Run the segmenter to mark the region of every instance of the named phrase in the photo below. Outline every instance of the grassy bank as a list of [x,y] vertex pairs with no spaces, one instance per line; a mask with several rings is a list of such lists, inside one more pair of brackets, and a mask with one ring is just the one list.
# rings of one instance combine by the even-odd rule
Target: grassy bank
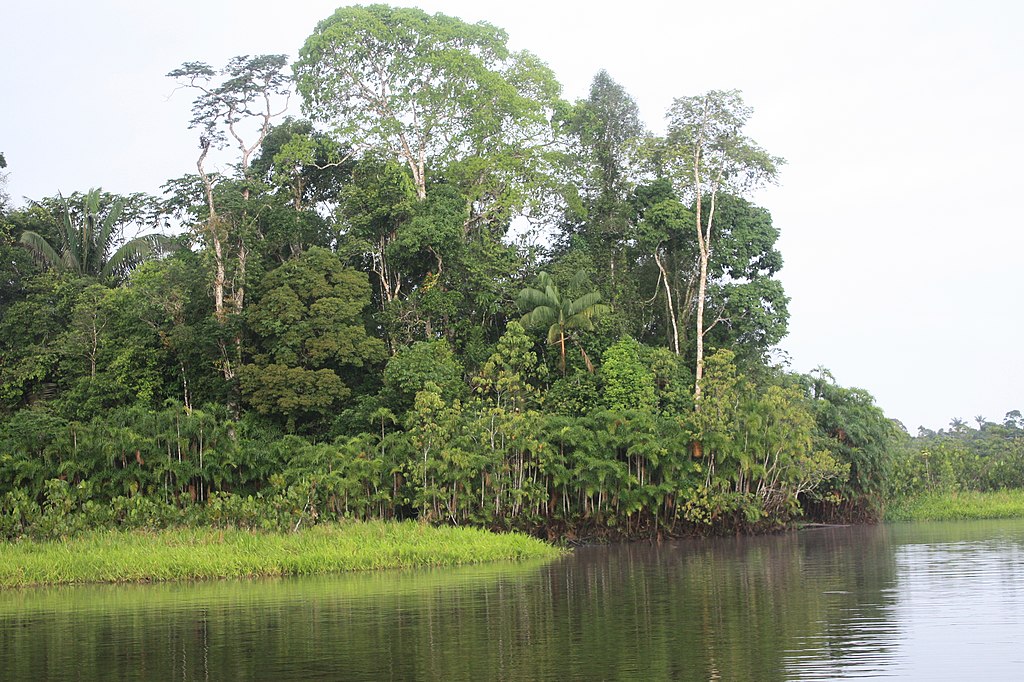
[[134,582],[317,574],[374,569],[465,564],[557,556],[561,551],[536,539],[516,534],[496,534],[473,528],[428,527],[414,522],[357,522],[318,526],[295,533],[269,533],[235,530],[177,529],[154,532],[99,531],[62,541],[5,543],[0,549],[0,587],[100,582]]
[[973,491],[924,494],[893,505],[885,511],[885,521],[936,521],[1013,518],[1024,518],[1024,489],[1016,489],[990,492],[979,492]]

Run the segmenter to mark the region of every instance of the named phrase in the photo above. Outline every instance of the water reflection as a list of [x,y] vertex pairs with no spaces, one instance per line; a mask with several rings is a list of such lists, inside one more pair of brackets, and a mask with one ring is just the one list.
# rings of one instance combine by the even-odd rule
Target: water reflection
[[1015,679],[1024,661],[1019,645],[1024,629],[1024,522],[983,526],[919,526],[823,529],[781,536],[584,548],[553,564],[497,565],[450,570],[386,572],[309,579],[30,590],[0,593],[0,670],[4,679],[141,679],[550,680],[650,679],[797,680],[892,676],[939,679],[977,677]]
[[927,542],[902,544],[895,554],[900,590],[895,617],[909,625],[898,662],[899,668],[934,679],[1021,679],[1024,674],[1024,651],[1020,645],[1024,634],[1024,531],[1019,527],[990,523],[991,532],[983,535],[969,524],[960,524],[960,533],[931,538]]

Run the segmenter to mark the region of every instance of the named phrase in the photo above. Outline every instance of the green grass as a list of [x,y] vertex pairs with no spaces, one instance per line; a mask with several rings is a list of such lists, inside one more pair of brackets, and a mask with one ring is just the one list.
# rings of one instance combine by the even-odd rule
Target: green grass
[[562,551],[536,539],[517,534],[497,534],[474,528],[431,527],[412,522],[353,522],[319,526],[293,533],[267,533],[235,530],[177,529],[154,532],[97,531],[62,541],[38,542],[25,540],[0,546],[0,587],[106,582],[138,582],[319,574],[376,569],[454,565],[558,556]]
[[988,492],[967,491],[963,492],[929,493],[895,504],[886,510],[885,521],[937,521],[1024,518],[1024,489],[1016,489]]

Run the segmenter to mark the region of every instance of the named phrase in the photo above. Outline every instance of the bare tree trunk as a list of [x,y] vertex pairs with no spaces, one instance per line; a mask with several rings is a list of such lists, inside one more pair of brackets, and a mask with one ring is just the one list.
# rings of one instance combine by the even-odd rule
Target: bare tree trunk
[[208,212],[204,237],[208,238],[213,245],[215,270],[213,286],[215,309],[215,316],[218,322],[224,323],[224,292],[226,284],[226,274],[224,248],[220,235],[220,221],[216,212],[213,191],[213,182],[205,171],[204,163],[212,143],[210,139],[203,137],[200,142],[201,153],[197,161],[197,169],[204,186]]
[[561,369],[564,377],[566,373],[566,360],[565,339],[565,335],[563,331],[560,335],[561,361]]
[[207,232],[211,238],[214,248],[215,272],[213,285],[215,309],[215,316],[218,322],[223,323],[225,318],[224,302],[225,298],[224,293],[226,285],[226,272],[223,245],[219,237],[215,224],[216,218],[211,218],[208,222]]
[[192,408],[191,405],[191,399],[188,379],[184,364],[179,361],[179,365],[181,370],[183,395],[183,404],[185,409],[190,412]]
[[425,145],[421,140],[418,145],[417,150],[414,152],[405,134],[400,134],[399,139],[401,146],[401,156],[405,158],[406,162],[410,169],[416,189],[418,201],[422,201],[426,198],[425,179]]
[[662,281],[663,281],[666,295],[668,310],[668,315],[671,321],[672,333],[672,349],[676,354],[680,353],[679,333],[671,288],[668,275],[660,257],[658,247],[656,247],[654,253],[655,260],[660,272]]
[[[696,362],[695,373],[694,406],[695,411],[700,412],[701,394],[701,384],[704,366],[704,313],[707,278],[708,254],[702,238],[700,245],[700,274],[696,315]],[[698,217],[698,226],[700,221]]]
[[[224,244],[220,234],[221,220],[216,212],[213,193],[213,183],[204,168],[204,162],[211,145],[210,140],[203,138],[201,142],[202,152],[197,162],[197,168],[204,185],[209,214],[206,223],[203,236],[212,243],[214,255],[214,275],[213,288],[215,309],[214,313],[216,321],[222,326],[226,321],[225,300],[225,291],[227,283],[224,248]],[[228,355],[227,348],[222,338],[217,341],[221,354],[221,372],[227,382],[233,380],[235,374]]]
[[388,265],[386,253],[387,248],[394,238],[396,233],[393,232],[380,238],[371,254],[373,262],[372,268],[374,273],[377,277],[381,287],[381,305],[382,311],[387,304],[397,299],[399,295],[401,286],[400,275],[396,276]]
[[714,212],[716,191],[711,192],[711,205],[706,227],[703,223],[701,173],[701,143],[699,140],[694,147],[693,177],[696,194],[696,212],[695,221],[699,252],[699,273],[696,309],[696,356],[694,398],[694,412],[700,412],[702,392],[701,388],[704,366],[704,313],[707,288],[708,268],[711,246],[711,231]]
[[698,186],[697,197],[697,225],[700,255],[700,267],[697,309],[696,332],[697,355],[695,377],[694,405],[695,411],[700,412],[701,388],[704,366],[704,337],[707,330],[704,325],[704,316],[707,286],[708,270],[711,248],[711,235],[714,217],[717,192],[711,193],[711,202],[707,222],[702,231],[701,202],[701,193]]
[[420,201],[424,200],[426,197],[425,180],[425,144],[421,141],[419,148],[419,155],[417,161],[417,165],[418,175],[416,179],[417,192],[417,196]]
[[249,253],[244,240],[240,238],[238,248],[237,264],[234,276],[232,282],[232,302],[235,314],[239,314],[243,313],[246,287],[246,281],[247,259]]

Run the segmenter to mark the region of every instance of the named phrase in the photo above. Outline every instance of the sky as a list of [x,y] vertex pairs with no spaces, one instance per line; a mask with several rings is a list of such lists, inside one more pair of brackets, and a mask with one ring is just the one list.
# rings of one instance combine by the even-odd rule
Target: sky
[[[772,213],[785,263],[780,276],[791,300],[790,334],[779,346],[795,372],[826,366],[841,385],[867,388],[885,412],[916,434],[917,427],[943,428],[954,418],[1000,420],[1007,411],[1024,408],[1024,226],[1019,207],[1024,145],[1018,122],[1024,106],[1024,2],[917,0],[656,2],[425,0],[393,3],[495,24],[509,32],[511,48],[533,51],[553,69],[569,100],[585,97],[596,71],[604,69],[635,98],[648,128],[660,134],[671,99],[717,89],[739,89],[754,112],[746,130],[763,148],[787,161],[776,184],[751,197]],[[0,14],[7,60],[0,74],[0,149],[8,163],[7,191],[15,202],[100,187],[108,191],[158,193],[164,181],[195,171],[196,133],[187,129],[192,96],[163,76],[186,60],[220,65],[240,54],[284,53],[293,58],[318,21],[332,15],[338,0],[183,0],[155,3],[132,0],[36,0],[6,3]]]

